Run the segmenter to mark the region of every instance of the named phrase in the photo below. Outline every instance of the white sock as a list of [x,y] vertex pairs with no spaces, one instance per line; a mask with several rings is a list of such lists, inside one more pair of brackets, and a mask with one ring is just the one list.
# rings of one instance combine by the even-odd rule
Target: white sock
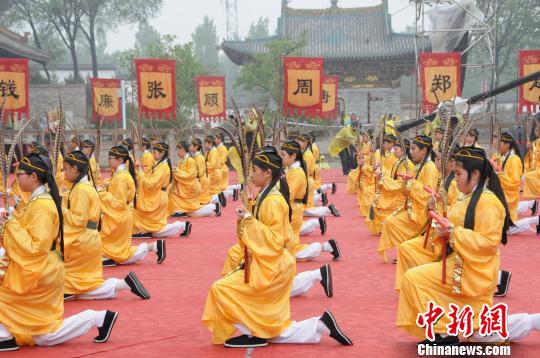
[[106,312],[105,310],[101,311],[97,311],[94,318],[94,322],[96,326],[97,327],[99,328],[103,326],[105,318]]
[[322,251],[325,252],[329,252],[329,253],[333,252],[333,250],[331,246],[328,242],[324,242],[322,245]]
[[322,281],[322,276],[321,271],[322,270],[318,269],[313,271],[317,278],[317,280]]
[[540,331],[540,314],[531,314],[530,317],[532,325],[535,330]]
[[148,250],[152,252],[157,252],[157,242],[153,242],[148,244]]
[[529,225],[539,225],[540,223],[540,217],[538,216],[533,216],[535,217],[531,217],[523,219],[521,220],[527,220]]
[[317,333],[318,333],[322,335],[329,336],[330,334],[330,329],[319,319],[317,327]]
[[497,284],[498,286],[501,282],[501,271],[498,271],[498,275]]
[[125,280],[121,280],[119,279],[116,284],[116,291],[125,290],[130,290],[130,288],[128,284],[127,284]]

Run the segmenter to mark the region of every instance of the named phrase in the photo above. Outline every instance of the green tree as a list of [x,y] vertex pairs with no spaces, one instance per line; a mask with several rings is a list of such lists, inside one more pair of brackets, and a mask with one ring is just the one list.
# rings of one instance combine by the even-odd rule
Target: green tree
[[212,19],[207,16],[205,16],[202,23],[198,25],[191,36],[195,55],[201,60],[205,68],[209,72],[215,72],[218,68],[218,39],[215,25]]
[[300,55],[301,51],[305,44],[304,40],[296,42],[288,39],[282,39],[271,42],[266,46],[268,51],[264,53],[260,53],[255,55],[252,60],[244,64],[236,81],[236,85],[247,91],[257,91],[270,94],[271,98],[281,107],[283,96],[283,70],[282,57]]
[[142,20],[138,25],[138,31],[135,35],[136,42],[135,43],[135,47],[140,49],[142,56],[148,56],[145,52],[152,43],[156,43],[161,41],[161,36],[159,32],[151,25],[145,20]]
[[269,19],[268,17],[262,18],[263,17],[259,18],[257,22],[250,25],[250,28],[247,36],[246,39],[257,39],[267,37],[269,36]]

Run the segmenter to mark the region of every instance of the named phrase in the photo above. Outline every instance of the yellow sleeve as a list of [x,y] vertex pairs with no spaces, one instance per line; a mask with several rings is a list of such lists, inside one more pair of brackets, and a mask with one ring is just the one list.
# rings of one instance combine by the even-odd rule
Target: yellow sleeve
[[300,173],[305,179],[305,174],[302,169],[301,171],[296,171],[299,173],[292,173],[287,176],[287,182],[289,186],[289,189],[291,201],[294,201],[295,198],[302,198],[305,196],[306,190],[307,185],[306,180],[302,180],[300,177]]
[[143,171],[146,173],[150,171],[155,164],[155,160],[153,156],[150,152],[146,152],[144,153],[143,154],[141,160],[143,168]]
[[[83,189],[79,188],[79,185],[75,185],[71,190],[70,193],[66,193],[63,197],[62,208],[64,225],[79,228],[86,227],[89,220],[90,211],[89,210],[90,204],[88,196]],[[70,207],[68,210],[68,197],[70,203]]]
[[111,181],[108,191],[99,192],[100,200],[103,205],[107,205],[114,209],[121,209],[125,207],[129,200],[129,187],[128,180],[124,179],[119,173]]
[[512,155],[507,161],[503,172],[499,174],[499,178],[504,189],[505,188],[515,186],[519,186],[522,173],[522,165],[521,161],[518,156]]
[[151,170],[147,173],[144,172],[139,174],[138,181],[139,181],[139,185],[145,189],[150,190],[157,190],[161,189],[162,177],[160,168],[154,168],[154,170]]
[[180,170],[179,166],[176,169],[173,173],[174,180],[180,182],[180,183],[189,182],[193,181],[197,176],[197,170],[196,165],[193,160],[189,160],[186,164],[185,166],[185,170]]

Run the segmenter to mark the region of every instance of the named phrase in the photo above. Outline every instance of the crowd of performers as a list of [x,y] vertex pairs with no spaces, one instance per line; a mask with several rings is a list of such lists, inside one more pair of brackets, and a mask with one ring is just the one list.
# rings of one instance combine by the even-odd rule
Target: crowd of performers
[[[22,345],[56,345],[83,335],[96,326],[98,333],[93,342],[107,343],[119,314],[109,310],[97,311],[89,309],[64,319],[64,301],[73,300],[114,299],[122,291],[129,291],[142,299],[149,299],[151,295],[133,271],[123,278],[103,278],[103,267],[136,264],[153,252],[159,265],[167,258],[166,240],[189,237],[193,225],[184,218],[220,216],[228,200],[237,200],[241,190],[246,191],[242,184],[229,185],[228,159],[240,175],[241,163],[224,144],[224,135],[220,133],[178,142],[175,148],[178,160],[176,166],[172,165],[169,145],[156,136],[141,138],[139,150],[135,151],[131,139],[127,138],[108,150],[108,168],[100,168],[95,156],[96,145],[92,141],[73,138],[60,153],[54,153],[54,143],[28,143],[24,157],[14,164],[15,170],[6,190],[0,188],[13,205],[2,211],[0,249],[0,351],[16,350]],[[299,237],[319,230],[323,236],[327,229],[326,215],[341,216],[334,204],[328,204],[328,194],[337,192],[335,183],[322,184],[319,164],[320,152],[312,135],[293,135],[278,148],[261,146],[252,165],[253,185],[261,189],[248,206],[236,211],[243,228],[238,245],[233,246],[226,255],[222,276],[211,288],[203,315],[203,322],[212,332],[214,343],[224,343],[229,347],[264,346],[269,341],[276,343],[317,343],[325,334],[346,345],[353,344],[340,330],[332,314],[326,311],[319,317],[300,322],[290,321],[290,298],[306,292],[319,281],[327,296],[333,296],[331,269],[329,263],[316,270],[295,274],[295,260],[310,260],[326,252],[333,261],[341,260],[341,252],[335,239],[303,245]],[[250,283],[244,283],[243,252],[247,246],[250,253]],[[134,245],[133,238],[158,239]],[[235,338],[230,337],[236,329],[245,334]],[[108,169],[110,176],[102,175]]]
[[[425,329],[417,324],[418,315],[426,312],[430,301],[446,309],[452,303],[461,307],[470,306],[475,314],[473,327],[475,331],[469,342],[498,342],[502,339],[496,334],[486,337],[478,335],[479,315],[484,304],[492,306],[494,297],[504,297],[508,293],[511,273],[500,269],[500,256],[504,255],[508,237],[535,228],[536,233],[540,234],[538,203],[540,196],[540,119],[537,114],[535,121],[534,138],[530,143],[526,155],[522,155],[514,137],[504,130],[493,136],[493,147],[498,150],[490,157],[478,142],[479,130],[472,128],[461,139],[459,144],[450,149],[449,161],[442,160],[440,146],[445,128],[434,128],[432,137],[419,135],[410,140],[398,138],[393,128],[386,127],[381,148],[375,150],[370,133],[360,132],[361,143],[356,147],[358,167],[349,173],[347,189],[348,193],[357,195],[359,211],[372,235],[379,235],[378,252],[382,261],[396,263],[395,288],[399,293],[399,303],[397,311],[397,326],[421,340],[426,338]],[[508,315],[509,340],[517,340],[540,328],[540,314],[522,314]],[[434,324],[435,341],[421,341],[441,345],[459,344],[459,337],[446,334],[450,318],[446,314]],[[448,229],[428,219],[429,210],[446,216],[451,225]],[[445,178],[440,177],[441,172],[447,173]]]

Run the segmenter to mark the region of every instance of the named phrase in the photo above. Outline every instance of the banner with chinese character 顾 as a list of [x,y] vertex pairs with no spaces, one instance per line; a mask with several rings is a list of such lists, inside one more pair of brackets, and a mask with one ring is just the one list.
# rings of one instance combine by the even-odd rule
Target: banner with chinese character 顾
[[0,103],[4,103],[4,119],[9,114],[17,113],[19,115],[29,116],[29,91],[28,87],[29,83],[28,78],[28,59],[0,58]]
[[[527,113],[534,113],[539,110],[540,102],[540,80],[537,80],[523,84],[520,88],[519,93],[519,112],[523,114],[525,106]],[[540,71],[540,50],[523,50],[519,52],[519,73],[521,78],[522,78],[535,72]]]
[[283,57],[284,69],[284,115],[303,115],[307,117],[320,117],[322,110],[322,96],[323,60],[322,58]]
[[424,110],[433,111],[441,101],[452,100],[457,96],[461,96],[461,53],[421,53],[420,57],[421,71],[422,103]]
[[155,117],[176,118],[176,79],[175,60],[157,59],[134,59],[138,91],[139,107],[141,113],[147,116]]
[[121,119],[121,108],[120,85],[120,80],[116,79],[111,79],[91,78],[92,92],[93,114],[94,121],[102,118],[108,120],[117,120]]
[[339,76],[323,76],[322,95],[322,117],[329,119],[335,119],[337,116],[337,101]]
[[199,117],[200,121],[207,120],[224,120],[226,117],[226,106],[225,77],[209,76],[196,77],[197,93],[198,97]]

